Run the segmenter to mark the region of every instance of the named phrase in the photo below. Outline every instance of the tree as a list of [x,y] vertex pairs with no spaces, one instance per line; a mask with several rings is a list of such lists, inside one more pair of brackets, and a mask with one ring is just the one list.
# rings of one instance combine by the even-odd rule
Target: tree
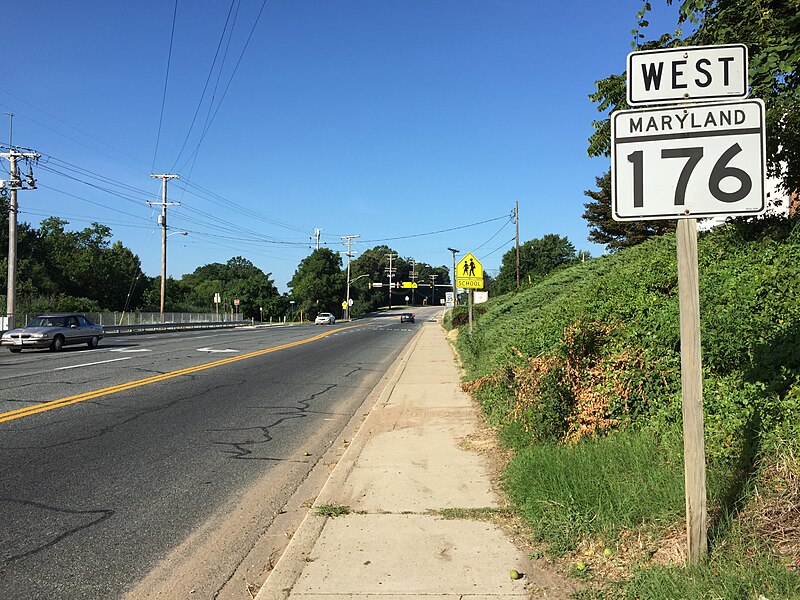
[[385,245],[379,245],[367,250],[363,251],[359,257],[351,261],[351,281],[361,276],[366,276],[359,280],[358,285],[352,284],[351,289],[351,297],[354,301],[352,314],[357,315],[364,314],[375,310],[380,306],[387,304],[388,298],[388,291],[382,287],[378,288],[367,285],[374,283],[388,283],[388,277],[386,273],[388,266],[388,254],[398,254]]
[[215,308],[213,302],[215,294],[219,293],[223,300],[223,310],[232,308],[234,300],[239,299],[238,314],[244,318],[261,318],[263,312],[264,317],[278,317],[285,314],[285,309],[278,299],[280,295],[271,278],[271,273],[266,274],[246,258],[238,256],[230,259],[225,264],[213,263],[199,267],[192,273],[183,276],[179,283],[180,287],[186,289],[185,306],[186,310],[194,310],[200,312],[212,312]]
[[593,242],[606,245],[607,249],[612,251],[638,244],[653,236],[662,234],[674,230],[674,222],[667,220],[655,220],[624,222],[616,221],[612,218],[611,197],[611,174],[608,170],[603,176],[595,178],[599,190],[588,190],[583,193],[593,200],[584,205],[586,209],[582,217],[591,225],[588,239]]
[[302,309],[304,314],[309,316],[324,312],[341,313],[341,304],[345,295],[345,275],[342,271],[342,261],[340,255],[327,248],[320,248],[315,250],[307,257],[302,260],[288,286],[292,289],[291,296],[296,302],[295,310]]
[[[574,245],[566,237],[555,234],[547,234],[540,239],[534,238],[520,245],[520,281],[526,285],[539,280],[555,270],[576,260],[576,253]],[[503,256],[499,273],[493,284],[492,291],[496,294],[502,294],[516,289],[516,248],[511,248]]]

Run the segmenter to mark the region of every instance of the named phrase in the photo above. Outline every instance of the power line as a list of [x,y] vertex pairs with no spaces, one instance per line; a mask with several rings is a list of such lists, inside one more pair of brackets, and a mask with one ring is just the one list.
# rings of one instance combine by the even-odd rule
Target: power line
[[503,215],[503,216],[490,219],[474,223],[436,231],[397,237],[379,239],[369,240],[364,240],[364,243],[372,243],[414,238],[428,236],[472,227],[504,219],[509,219],[508,215]]
[[[111,149],[141,165],[146,166],[146,162],[110,144],[79,128],[45,111],[22,98],[4,89],[0,89],[1,92],[10,96],[19,102],[22,102],[36,111],[46,116]],[[56,130],[49,126],[25,114],[15,111],[15,116],[26,119],[59,135],[69,140],[82,145],[125,166],[134,170],[139,170],[123,162],[117,158],[93,148],[87,144]],[[6,105],[0,105],[1,106],[6,107]]]
[[163,91],[162,98],[162,102],[158,130],[153,159],[151,169],[152,173],[155,169],[155,165],[162,126],[170,69],[172,49],[173,45],[176,20],[178,0],[175,0],[171,33],[170,41],[169,45],[168,58]]
[[[228,26],[233,9],[237,0],[232,0],[221,35],[208,74],[204,87],[190,125],[180,150],[171,168],[174,172],[176,166],[182,155],[193,129],[208,88],[209,83],[213,74],[219,54]],[[221,74],[224,62],[220,64],[220,72]],[[233,25],[230,30],[233,31]]]
[[33,215],[47,217],[59,217],[69,219],[69,223],[76,222],[94,223],[97,222],[103,225],[113,225],[121,227],[139,229],[151,229],[151,225],[147,224],[137,225],[119,221],[107,220],[99,222],[97,218],[85,215],[76,215],[68,213],[59,213],[40,211],[28,209],[24,210],[18,210],[19,214]]
[[487,254],[483,255],[480,259],[480,260],[484,260],[486,258],[490,256],[504,247],[509,243],[514,241],[517,238],[513,237],[496,248],[492,251]]
[[[263,0],[262,4],[251,29],[234,68],[228,81],[221,97],[213,114],[204,129],[199,142],[190,156],[190,159],[197,154],[203,141],[213,122],[225,98],[241,62],[265,7],[267,0]],[[189,159],[182,165],[181,170],[185,168],[189,161]]]
[[472,250],[472,252],[475,252],[480,249],[486,245],[493,239],[503,231],[511,222],[511,221],[504,223],[498,231],[482,244]]

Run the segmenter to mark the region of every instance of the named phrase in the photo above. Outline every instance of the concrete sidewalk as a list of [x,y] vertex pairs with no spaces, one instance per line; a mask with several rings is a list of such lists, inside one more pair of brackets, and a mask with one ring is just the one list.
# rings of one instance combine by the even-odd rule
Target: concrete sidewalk
[[[390,382],[351,443],[289,545],[255,599],[370,599],[393,600],[421,597],[438,600],[492,598],[566,598],[563,585],[536,567],[495,524],[467,519],[444,519],[437,511],[447,508],[468,509],[498,507],[483,456],[460,448],[458,442],[476,430],[477,418],[471,400],[460,390],[458,370],[440,322],[419,324],[420,330],[403,355]],[[327,505],[349,506],[351,513],[338,517],[319,516],[319,507]],[[521,580],[510,580],[511,568],[526,574]]]

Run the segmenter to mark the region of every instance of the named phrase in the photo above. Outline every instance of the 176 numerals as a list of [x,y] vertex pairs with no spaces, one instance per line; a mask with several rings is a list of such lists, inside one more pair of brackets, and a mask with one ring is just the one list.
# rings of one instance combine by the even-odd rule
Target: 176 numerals
[[[730,161],[743,150],[736,142],[726,150],[716,162],[709,177],[708,188],[713,197],[720,201],[728,203],[734,203],[746,198],[751,191],[753,186],[751,177],[743,170],[729,165]],[[683,206],[685,202],[686,190],[694,169],[703,157],[704,151],[703,147],[691,147],[687,148],[661,149],[661,159],[686,159],[677,182],[674,201],[675,206]],[[634,207],[644,207],[644,152],[640,150],[627,155],[627,160],[633,164],[634,192]],[[732,178],[738,181],[738,189],[729,192],[721,189],[720,184],[725,178]]]

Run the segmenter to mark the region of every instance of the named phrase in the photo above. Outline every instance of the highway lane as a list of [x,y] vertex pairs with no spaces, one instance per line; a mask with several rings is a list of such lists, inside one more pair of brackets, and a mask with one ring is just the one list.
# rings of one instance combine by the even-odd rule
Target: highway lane
[[[0,359],[0,422],[0,455],[3,467],[0,491],[0,597],[9,599],[34,597],[83,598],[121,597],[177,547],[198,532],[213,537],[217,522],[235,522],[195,586],[210,593],[221,588],[253,545],[269,520],[314,466],[417,330],[417,325],[401,324],[395,316],[329,327],[302,326],[104,339],[102,350],[65,349],[63,353],[25,352]],[[46,402],[84,394],[86,399],[49,409]],[[258,488],[259,499],[255,506],[242,504]],[[100,389],[112,391],[94,396],[86,393]],[[44,407],[43,412],[29,413],[30,407]]]

